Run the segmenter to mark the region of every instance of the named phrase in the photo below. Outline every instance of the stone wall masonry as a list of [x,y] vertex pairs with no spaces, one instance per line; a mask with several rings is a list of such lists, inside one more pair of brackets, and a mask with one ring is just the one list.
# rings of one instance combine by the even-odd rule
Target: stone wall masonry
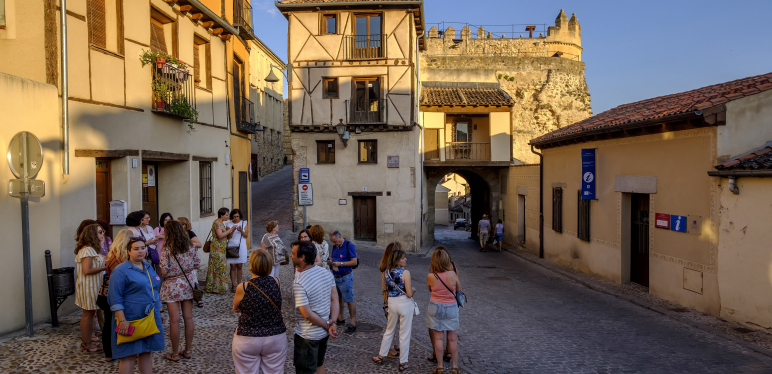
[[539,136],[592,116],[591,98],[584,74],[585,66],[583,62],[557,57],[518,57],[450,55],[431,55],[433,40],[429,39],[429,51],[421,55],[421,72],[422,80],[431,81],[433,76],[444,76],[443,80],[447,80],[448,70],[455,69],[459,72],[458,76],[475,76],[474,71],[487,75],[494,71],[494,77],[487,77],[484,81],[498,81],[501,86],[515,101],[512,111],[512,135],[513,141],[512,156],[516,163],[537,163],[539,158],[530,151],[529,141]]
[[257,144],[258,179],[281,169],[284,164],[284,134],[270,129],[266,129],[263,131],[258,131],[254,136],[254,140]]
[[292,159],[291,134],[289,126],[288,103],[288,99],[285,98],[283,101],[283,153],[286,158],[285,162],[288,164],[291,164]]

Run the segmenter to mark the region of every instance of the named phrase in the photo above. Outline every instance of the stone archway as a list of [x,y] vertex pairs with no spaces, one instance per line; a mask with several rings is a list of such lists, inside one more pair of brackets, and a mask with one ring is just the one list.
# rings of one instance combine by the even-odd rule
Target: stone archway
[[471,234],[470,238],[478,240],[477,225],[483,214],[488,214],[493,222],[500,218],[498,201],[500,196],[501,184],[499,171],[506,168],[495,167],[432,166],[425,168],[427,194],[427,215],[425,227],[428,243],[434,243],[435,219],[435,200],[434,189],[446,174],[455,173],[466,179],[470,186],[470,191],[472,202],[470,213]]

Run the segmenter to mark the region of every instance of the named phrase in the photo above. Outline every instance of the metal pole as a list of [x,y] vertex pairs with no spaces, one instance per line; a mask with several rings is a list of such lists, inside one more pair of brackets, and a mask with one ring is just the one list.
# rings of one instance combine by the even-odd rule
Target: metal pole
[[23,255],[24,277],[25,303],[25,310],[26,332],[29,337],[33,337],[33,320],[32,301],[31,278],[30,244],[29,226],[28,195],[27,191],[28,189],[26,177],[21,195],[22,234],[23,236]]
[[49,295],[49,301],[51,313],[51,321],[52,327],[58,327],[58,322],[56,301],[53,288],[54,287],[53,282],[52,264],[51,257],[51,251],[46,249],[45,254],[46,267]]
[[307,214],[306,216],[307,210],[307,206],[305,205],[303,205],[303,227],[300,229],[302,230],[306,228],[307,226]]
[[61,82],[62,106],[63,152],[63,175],[70,175],[69,166],[69,133],[68,110],[68,61],[67,57],[68,53],[67,45],[67,15],[66,0],[61,0],[60,13],[61,33],[60,31],[61,41],[61,55],[62,75]]

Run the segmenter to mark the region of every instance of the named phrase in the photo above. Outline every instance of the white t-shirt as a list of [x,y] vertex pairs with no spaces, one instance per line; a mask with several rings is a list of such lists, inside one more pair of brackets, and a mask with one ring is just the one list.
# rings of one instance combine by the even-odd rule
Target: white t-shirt
[[488,232],[490,227],[490,223],[488,220],[484,219],[479,221],[479,227],[481,231]]
[[503,232],[503,228],[504,228],[503,224],[499,223],[495,225],[496,233],[497,234],[502,234]]
[[314,325],[305,319],[300,312],[299,307],[307,305],[323,319],[329,320],[331,308],[331,301],[330,297],[332,288],[335,287],[335,281],[333,276],[329,271],[317,266],[313,266],[300,273],[296,274],[296,278],[293,284],[293,290],[295,301],[295,311],[297,324],[295,329],[295,333],[305,339],[312,340],[320,340],[324,338],[328,335],[327,330],[321,327]]

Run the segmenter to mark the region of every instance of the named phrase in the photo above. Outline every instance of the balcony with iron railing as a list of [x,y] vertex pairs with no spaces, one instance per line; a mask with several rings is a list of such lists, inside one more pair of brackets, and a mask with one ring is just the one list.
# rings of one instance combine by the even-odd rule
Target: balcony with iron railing
[[387,34],[374,34],[372,35],[352,35],[344,36],[344,60],[364,60],[383,59],[387,57]]
[[458,160],[472,160],[491,161],[491,147],[490,143],[455,142],[447,142],[445,148],[445,161]]
[[255,134],[257,125],[255,121],[254,112],[254,106],[253,102],[246,98],[243,98],[240,104],[240,108],[237,108],[236,114],[237,116],[237,130],[251,134]]
[[354,107],[352,113],[351,123],[380,123],[385,122],[382,116],[383,112],[381,109],[382,100],[358,100],[353,103]]
[[159,63],[153,65],[152,74],[152,91],[153,95],[152,108],[152,112],[184,119],[194,122],[197,120],[198,113],[195,108],[195,89],[194,80],[189,72],[186,68],[174,67],[168,63]]
[[233,26],[237,28],[241,37],[246,40],[252,40],[256,39],[252,25],[252,9],[249,0],[234,0],[234,11]]

